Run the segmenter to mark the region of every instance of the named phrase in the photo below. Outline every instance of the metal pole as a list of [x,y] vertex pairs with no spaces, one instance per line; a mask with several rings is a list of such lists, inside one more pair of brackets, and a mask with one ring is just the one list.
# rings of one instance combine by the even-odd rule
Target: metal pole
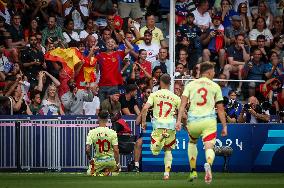
[[171,63],[170,71],[171,81],[171,91],[173,91],[174,85],[174,80],[175,62],[175,0],[171,0],[170,3],[170,14],[169,31],[169,59]]
[[20,122],[15,122],[15,126],[16,130],[15,135],[15,144],[16,160],[16,165],[18,173],[20,170],[21,172],[21,159],[20,154],[21,156],[20,150],[21,146],[19,145],[21,144],[20,137]]

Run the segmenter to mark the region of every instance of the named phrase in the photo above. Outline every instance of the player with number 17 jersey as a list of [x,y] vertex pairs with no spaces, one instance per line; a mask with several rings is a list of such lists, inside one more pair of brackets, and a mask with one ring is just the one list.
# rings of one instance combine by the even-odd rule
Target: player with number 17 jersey
[[152,107],[153,105],[153,115],[154,117],[152,121],[154,128],[153,126],[154,129],[161,128],[175,130],[175,124],[176,120],[174,117],[176,113],[176,109],[178,109],[181,101],[179,97],[170,91],[166,89],[161,89],[151,94],[148,99],[147,103],[149,103]]

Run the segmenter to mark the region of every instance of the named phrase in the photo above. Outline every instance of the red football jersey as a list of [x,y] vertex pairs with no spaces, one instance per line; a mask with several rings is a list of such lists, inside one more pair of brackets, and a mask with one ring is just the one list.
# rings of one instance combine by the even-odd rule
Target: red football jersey
[[123,83],[123,79],[120,70],[121,72],[121,63],[125,56],[125,55],[124,51],[116,51],[109,53],[103,52],[97,55],[97,58],[100,69],[100,75],[101,73],[99,84],[99,86],[115,86],[120,85]]

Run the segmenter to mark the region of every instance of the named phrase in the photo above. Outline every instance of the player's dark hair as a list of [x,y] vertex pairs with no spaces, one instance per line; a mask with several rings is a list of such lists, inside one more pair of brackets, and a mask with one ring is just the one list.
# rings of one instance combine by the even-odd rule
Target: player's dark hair
[[202,62],[200,65],[200,73],[201,75],[207,71],[211,69],[214,69],[215,65],[214,63],[209,61],[204,61],[206,62]]
[[160,81],[167,85],[170,85],[171,81],[171,78],[169,74],[164,74],[160,77]]
[[109,115],[108,111],[103,110],[99,112],[98,115],[99,119],[102,120],[107,120],[109,116]]

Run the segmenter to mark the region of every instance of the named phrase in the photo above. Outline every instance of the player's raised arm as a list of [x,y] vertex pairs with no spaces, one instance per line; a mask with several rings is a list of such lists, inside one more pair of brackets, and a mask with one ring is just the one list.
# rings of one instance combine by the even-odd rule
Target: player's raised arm
[[186,106],[188,102],[188,97],[184,96],[182,96],[181,99],[181,103],[180,107],[178,111],[178,116],[176,124],[176,130],[179,131],[181,130],[181,121],[184,114],[184,111]]

